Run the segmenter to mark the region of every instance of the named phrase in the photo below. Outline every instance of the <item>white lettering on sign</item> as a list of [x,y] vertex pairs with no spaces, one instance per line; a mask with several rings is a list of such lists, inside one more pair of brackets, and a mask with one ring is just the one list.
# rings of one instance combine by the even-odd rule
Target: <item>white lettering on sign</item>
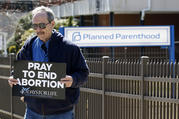
[[58,77],[56,72],[50,70],[54,69],[52,68],[53,64],[46,63],[28,62],[28,65],[27,70],[22,70],[23,76],[23,78],[21,79],[17,78],[18,82],[18,84],[22,86],[39,87],[56,88],[65,88],[64,83],[62,83],[57,79]]
[[29,69],[34,70],[41,70],[50,71],[50,70],[52,66],[52,64],[45,63],[41,63],[43,64],[30,62],[28,64],[28,70],[31,70]]
[[48,96],[57,96],[57,95],[56,91],[48,91],[34,90],[27,90],[26,93],[34,95],[40,95],[45,96],[43,95]]
[[56,79],[57,78],[57,74],[54,72],[45,72],[39,71],[38,73],[38,77],[36,78],[43,79]]
[[[38,71],[37,74],[37,78],[40,79],[52,79],[52,80],[57,78],[57,74],[54,72],[46,72]],[[23,73],[25,78],[27,77],[34,78],[36,75],[34,71],[22,70]]]
[[54,81],[48,80],[38,80],[28,79],[30,80],[22,78],[21,80],[18,78],[17,77],[18,83],[20,86],[28,86],[33,87],[31,86],[40,87],[57,88],[64,88],[64,83],[59,82],[61,81],[56,81],[52,80]]

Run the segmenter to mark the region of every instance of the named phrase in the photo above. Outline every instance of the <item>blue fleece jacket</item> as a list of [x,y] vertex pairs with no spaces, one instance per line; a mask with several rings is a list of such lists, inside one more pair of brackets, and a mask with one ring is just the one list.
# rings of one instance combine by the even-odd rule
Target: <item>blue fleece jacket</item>
[[[84,58],[78,46],[64,39],[64,37],[59,33],[54,30],[53,29],[51,39],[49,43],[48,52],[48,62],[66,63],[67,67],[66,72],[67,75],[71,75],[73,79],[73,83],[71,87],[70,88],[66,88],[66,99],[64,100],[45,99],[39,98],[29,97],[25,97],[25,101],[27,105],[28,108],[37,113],[44,115],[54,114],[61,113],[71,110],[73,107],[73,105],[77,103],[79,96],[79,87],[87,81],[88,73],[89,75],[89,70]],[[24,45],[21,49],[19,53],[17,55],[17,60],[27,60],[32,61],[32,55],[33,57],[32,51],[32,47],[33,41],[38,37],[36,36],[26,41]]]

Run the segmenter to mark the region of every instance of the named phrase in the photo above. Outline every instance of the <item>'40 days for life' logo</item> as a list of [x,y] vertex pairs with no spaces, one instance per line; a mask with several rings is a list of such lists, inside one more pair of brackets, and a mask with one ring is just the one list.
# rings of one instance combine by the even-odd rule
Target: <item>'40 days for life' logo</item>
[[21,91],[19,92],[23,95],[24,94],[28,94],[28,92],[30,88],[31,87],[27,88],[22,87]]

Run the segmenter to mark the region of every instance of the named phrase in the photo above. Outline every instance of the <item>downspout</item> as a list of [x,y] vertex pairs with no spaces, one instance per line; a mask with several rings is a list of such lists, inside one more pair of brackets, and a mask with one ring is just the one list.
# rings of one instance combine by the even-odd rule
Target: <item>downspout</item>
[[[142,10],[140,13],[141,14],[140,25],[144,25],[145,16],[145,12],[152,10],[151,9],[151,0],[148,0],[148,7],[143,9]],[[141,47],[141,56],[145,55],[144,54],[144,47]]]
[[74,17],[74,4],[73,0],[71,0],[72,8],[72,17]]
[[61,18],[61,5],[59,5],[58,8],[58,17]]
[[107,2],[108,6],[107,11],[111,12],[110,5],[110,4],[109,0],[107,0]]
[[[109,13],[109,18],[110,24],[108,25],[113,26],[114,26],[114,12],[111,11],[110,2],[110,0],[107,0],[107,6],[108,4],[107,10]],[[113,58],[114,60],[115,56],[115,48],[114,47],[110,47],[111,53],[111,58]]]
[[151,9],[151,0],[148,0],[148,7],[143,9],[141,12],[141,17],[140,24],[143,25],[144,25],[145,16],[145,12],[152,10]]

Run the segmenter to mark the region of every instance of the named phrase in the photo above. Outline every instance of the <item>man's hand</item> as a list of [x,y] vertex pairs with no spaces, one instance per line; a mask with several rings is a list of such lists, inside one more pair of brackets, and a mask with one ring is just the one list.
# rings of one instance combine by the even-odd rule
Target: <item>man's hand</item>
[[20,99],[23,103],[24,101],[24,96],[20,97]]
[[60,82],[65,84],[66,87],[71,87],[73,82],[73,78],[71,76],[67,75],[66,76],[66,77],[61,79]]
[[11,75],[11,77],[9,77],[8,82],[11,88],[12,87],[14,86],[12,85],[17,85],[18,84],[18,80],[14,79]]

